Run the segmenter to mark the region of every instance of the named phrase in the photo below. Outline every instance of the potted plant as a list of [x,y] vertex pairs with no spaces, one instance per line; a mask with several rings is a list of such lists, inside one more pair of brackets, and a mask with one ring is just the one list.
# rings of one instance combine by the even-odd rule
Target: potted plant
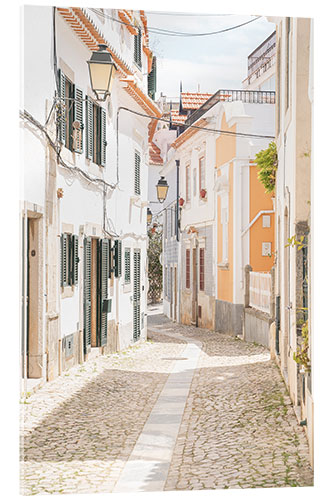
[[206,189],[204,189],[204,188],[200,190],[200,197],[201,199],[205,199],[206,197],[207,192]]
[[184,205],[184,201],[185,201],[182,197],[180,198],[179,199],[179,205],[182,207]]

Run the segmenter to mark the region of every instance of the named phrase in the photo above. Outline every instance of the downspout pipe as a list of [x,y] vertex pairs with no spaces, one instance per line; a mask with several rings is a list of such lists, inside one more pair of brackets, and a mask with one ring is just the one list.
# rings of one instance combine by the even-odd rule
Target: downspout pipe
[[176,239],[178,243],[179,241],[179,171],[180,159],[176,160],[175,159],[177,171],[176,172],[176,225]]
[[241,234],[242,238],[246,233],[258,219],[261,215],[269,214],[273,214],[275,213],[274,210],[261,210],[261,211],[257,213],[257,214],[254,218],[245,229]]

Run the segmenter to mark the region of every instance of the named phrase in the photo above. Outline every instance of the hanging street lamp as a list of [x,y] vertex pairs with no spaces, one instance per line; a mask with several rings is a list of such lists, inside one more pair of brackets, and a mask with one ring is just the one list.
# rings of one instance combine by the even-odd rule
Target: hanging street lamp
[[147,209],[147,224],[149,225],[151,223],[152,219],[152,213],[149,207]]
[[92,89],[95,94],[98,101],[105,101],[108,95],[110,95],[113,82],[117,68],[108,49],[106,44],[99,44],[99,50],[93,52],[90,59],[87,63],[89,68],[90,83]]
[[160,203],[162,203],[165,201],[169,187],[167,182],[163,175],[161,177],[156,185],[157,193],[157,198]]

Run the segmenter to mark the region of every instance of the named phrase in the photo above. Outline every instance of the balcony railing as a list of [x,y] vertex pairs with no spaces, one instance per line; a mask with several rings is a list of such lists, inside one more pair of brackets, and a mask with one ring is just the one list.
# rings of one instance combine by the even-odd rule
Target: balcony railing
[[259,91],[237,90],[219,90],[212,96],[199,108],[190,114],[186,120],[184,129],[188,125],[192,125],[196,121],[215,105],[219,102],[224,101],[224,102],[241,101],[245,103],[266,104],[275,104],[275,91]]

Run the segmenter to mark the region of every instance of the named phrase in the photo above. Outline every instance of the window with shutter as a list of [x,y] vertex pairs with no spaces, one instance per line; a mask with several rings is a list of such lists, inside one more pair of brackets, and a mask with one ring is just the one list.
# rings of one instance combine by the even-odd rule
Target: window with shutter
[[86,157],[102,167],[106,167],[106,149],[107,145],[106,136],[106,111],[101,107],[96,104],[87,95],[86,102]]
[[135,152],[135,156],[134,175],[134,192],[136,195],[140,195],[141,190],[140,189],[140,173],[141,167],[140,162],[141,164],[141,159],[140,155],[136,150]]
[[91,160],[92,160],[93,156],[94,136],[93,131],[93,102],[87,95],[86,100],[86,157]]
[[186,200],[187,202],[190,201],[191,197],[191,193],[190,178],[190,164],[186,165]]
[[78,236],[65,233],[61,235],[61,252],[60,275],[60,281],[61,287],[76,285],[78,284],[78,264],[79,260],[78,253]]
[[157,73],[156,66],[156,56],[153,56],[152,63],[152,67],[151,71],[148,75],[148,94],[151,99],[155,100],[156,86],[156,71]]
[[134,61],[141,69],[142,64],[141,57],[141,30],[138,26],[137,30],[137,34],[135,35],[134,36]]
[[72,266],[73,270],[72,275],[72,284],[77,286],[78,282],[78,265],[79,261],[78,250],[78,236],[76,235],[72,235],[72,246],[71,244],[72,250]]
[[130,248],[125,248],[124,255],[124,268],[125,266],[124,274],[124,279],[125,283],[129,284],[131,280],[130,269]]
[[57,120],[58,130],[57,134],[60,141],[64,144],[66,148],[73,150],[73,141],[72,136],[74,116],[75,88],[74,84],[65,76],[61,69],[58,70],[59,86],[59,91],[60,103]]
[[122,241],[120,240],[115,240],[114,245],[114,263],[115,273],[115,277],[120,277],[122,273]]
[[75,100],[73,105],[74,111],[74,119],[72,127],[72,137],[73,151],[79,153],[83,153],[83,93],[81,89],[74,85],[74,94]]
[[199,276],[200,280],[199,283],[199,287],[201,291],[204,291],[204,278],[205,280],[204,267],[205,263],[204,254],[205,251],[204,248],[200,248],[199,270]]
[[190,289],[190,249],[186,249],[186,288]]
[[98,321],[99,343],[100,346],[105,346],[107,343],[107,313],[104,309],[104,303],[108,296],[108,268],[109,256],[108,252],[109,248],[109,243],[108,239],[104,239],[99,241],[98,261],[99,262],[98,285],[98,305],[97,309],[98,313]]
[[84,240],[84,262],[83,279],[83,283],[84,323],[83,329],[84,337],[84,352],[85,354],[90,350],[91,346],[91,238],[87,236]]
[[203,157],[202,156],[199,160],[199,195],[201,190],[206,188],[205,177],[205,158]]

